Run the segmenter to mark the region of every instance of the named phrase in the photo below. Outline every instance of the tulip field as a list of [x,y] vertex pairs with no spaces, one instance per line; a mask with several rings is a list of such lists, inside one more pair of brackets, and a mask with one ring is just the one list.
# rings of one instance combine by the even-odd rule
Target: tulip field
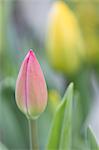
[[97,0],[22,0],[0,0],[0,150],[99,150],[99,1]]

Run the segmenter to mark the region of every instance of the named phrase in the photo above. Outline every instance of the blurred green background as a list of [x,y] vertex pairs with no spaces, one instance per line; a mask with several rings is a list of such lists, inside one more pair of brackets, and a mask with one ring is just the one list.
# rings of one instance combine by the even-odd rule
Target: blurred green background
[[[81,40],[83,44],[82,49],[84,52],[84,60],[81,58],[79,58],[79,62],[81,62],[78,69],[72,72],[64,71],[66,67],[70,69],[72,64],[74,60],[70,56],[74,47],[70,50],[68,44],[67,44],[66,55],[66,59],[62,49],[61,51],[61,55],[58,56],[58,49],[60,42],[64,40],[57,35],[58,40],[52,37],[54,28],[52,30],[50,27],[49,14],[53,5],[54,1],[50,0],[9,0],[0,0],[0,139],[1,143],[5,145],[8,149],[13,150],[28,150],[29,148],[28,125],[27,120],[23,114],[19,110],[16,105],[15,98],[15,84],[20,66],[22,61],[29,49],[33,49],[44,73],[47,84],[48,90],[48,105],[45,112],[41,116],[38,120],[39,139],[40,147],[43,150],[48,138],[48,135],[52,120],[56,109],[61,100],[68,85],[72,80],[75,85],[75,92],[78,91],[79,95],[79,105],[76,111],[78,112],[77,117],[77,123],[74,130],[83,136],[84,127],[87,123],[92,125],[99,142],[99,91],[99,27],[99,0],[70,0],[64,1],[69,9],[75,17],[75,20],[77,20],[77,28],[74,35],[74,40],[76,39],[77,33],[79,29],[80,35],[76,42],[79,45],[79,41]],[[66,26],[65,25],[64,19],[62,16],[58,19],[63,20],[64,27],[60,29],[60,32],[64,32],[66,27],[66,30],[72,32],[72,26],[69,30],[69,26],[66,22]],[[70,58],[69,63],[63,62],[61,68],[58,60],[61,56],[63,60]],[[50,45],[54,40],[57,49],[51,47],[54,52],[50,53]],[[69,32],[67,34],[66,42],[72,44],[69,40],[68,35],[71,33]],[[56,62],[56,69],[51,58],[53,57]],[[73,21],[69,17],[69,11],[67,14],[68,21]],[[58,23],[56,20],[55,29],[57,29]],[[75,50],[72,54],[76,55]],[[73,44],[76,41],[72,40]],[[2,150],[5,148],[1,148],[0,150]],[[53,18],[55,19],[52,13]]]

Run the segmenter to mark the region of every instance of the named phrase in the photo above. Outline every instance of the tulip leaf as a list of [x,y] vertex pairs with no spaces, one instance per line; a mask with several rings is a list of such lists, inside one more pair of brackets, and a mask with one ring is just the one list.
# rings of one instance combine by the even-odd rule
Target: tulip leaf
[[5,145],[0,142],[0,150],[8,150]]
[[[28,126],[27,123],[27,121],[25,117],[18,109],[16,104],[15,99],[14,87],[15,83],[14,79],[8,77],[6,78],[0,82],[0,139],[3,143],[3,144],[7,146],[8,149],[13,149],[11,150],[18,149],[28,149],[28,134],[28,130],[26,130]],[[3,148],[1,149],[3,150]]]
[[88,126],[87,133],[87,139],[89,150],[99,150],[99,146],[96,140],[96,138],[91,128],[89,127]]
[[55,149],[60,150],[62,149],[71,150],[72,144],[72,106],[73,100],[72,102],[73,98],[73,83],[71,83],[68,88],[64,97],[56,111],[55,114],[52,124],[52,128],[51,129],[49,138],[47,148],[48,150]]

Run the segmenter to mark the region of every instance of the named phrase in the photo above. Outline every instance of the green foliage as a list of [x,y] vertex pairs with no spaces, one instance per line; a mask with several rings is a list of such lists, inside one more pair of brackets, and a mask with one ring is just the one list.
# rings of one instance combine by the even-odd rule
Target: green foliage
[[15,82],[12,78],[5,78],[7,79],[3,80],[2,81],[0,84],[0,132],[0,140],[6,145],[8,149],[28,149],[28,130],[27,121],[24,115],[19,111],[15,102],[14,90]]
[[87,133],[87,141],[88,147],[89,149],[87,150],[99,150],[99,146],[97,142],[94,134],[91,128],[89,127],[88,126]]
[[73,84],[71,83],[66,91],[66,93],[63,99],[56,110],[55,115],[52,122],[52,126],[51,128],[49,137],[47,146],[47,150],[55,149],[60,150],[99,150],[99,147],[93,134],[90,128],[87,129],[87,139],[82,135],[80,133],[83,128],[81,125],[82,119],[79,118],[79,116],[81,116],[80,112],[81,114],[79,103],[79,96],[77,92],[75,94],[73,91]]
[[8,150],[5,146],[5,145],[0,142],[0,150]]
[[55,115],[50,133],[50,134],[47,147],[48,150],[53,149],[63,149],[70,150],[72,145],[72,108],[73,92],[73,84],[71,83],[68,88],[64,97],[61,103],[57,109]]
[[[91,129],[89,128],[87,129],[86,136],[88,138],[84,138],[80,133],[82,127],[80,118],[81,114],[79,103],[79,96],[78,92],[73,92],[73,83],[71,83],[66,91],[66,93],[63,99],[59,104],[55,111],[53,121],[50,115],[50,111],[49,106],[47,109],[44,114],[39,120],[39,134],[40,146],[40,150],[44,149],[44,145],[45,145],[48,134],[49,126],[50,128],[50,122],[52,121],[52,126],[50,131],[49,138],[47,144],[47,150],[55,149],[60,150],[99,150],[99,146],[96,141],[95,137]],[[14,92],[15,80],[11,78],[7,78],[1,82],[0,87],[0,130],[2,131],[1,138],[1,142],[5,143],[4,144],[0,143],[0,150],[15,149],[20,149],[20,148],[24,149],[28,149],[29,138],[28,137],[28,130],[27,121],[25,117],[18,109],[15,102]],[[5,146],[6,144],[7,148]],[[45,122],[46,119],[46,124]],[[9,137],[10,134],[10,139]],[[43,139],[42,137],[43,134]]]

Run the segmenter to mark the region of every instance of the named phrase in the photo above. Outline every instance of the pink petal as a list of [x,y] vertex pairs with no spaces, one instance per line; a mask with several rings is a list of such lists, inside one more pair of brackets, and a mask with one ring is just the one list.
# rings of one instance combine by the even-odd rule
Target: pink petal
[[42,112],[43,112],[47,103],[47,90],[45,81],[42,71],[38,62],[36,58],[34,53],[31,51],[30,50],[30,55],[28,64],[27,73],[27,102],[28,110],[29,114],[38,115]]

